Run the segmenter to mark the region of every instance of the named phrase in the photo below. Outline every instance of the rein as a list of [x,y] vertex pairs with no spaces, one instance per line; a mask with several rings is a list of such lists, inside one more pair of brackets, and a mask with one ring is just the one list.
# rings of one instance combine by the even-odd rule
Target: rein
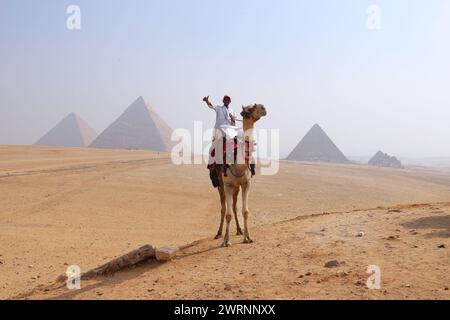
[[248,174],[249,169],[247,165],[246,168],[246,169],[242,175],[238,176],[233,172],[232,167],[234,166],[230,165],[229,168],[230,173],[236,178],[241,178]]
[[248,168],[246,168],[245,172],[241,175],[239,176],[235,175],[232,170],[232,166],[230,166],[229,169],[230,173],[236,178],[241,178],[245,176],[245,174],[246,176],[248,172]]

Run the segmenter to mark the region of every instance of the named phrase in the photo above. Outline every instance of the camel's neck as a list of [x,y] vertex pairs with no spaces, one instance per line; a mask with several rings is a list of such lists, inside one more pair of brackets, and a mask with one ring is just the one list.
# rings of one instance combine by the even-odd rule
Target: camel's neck
[[248,131],[248,130],[252,130],[254,127],[254,120],[252,119],[244,118],[243,121],[243,127],[244,133]]

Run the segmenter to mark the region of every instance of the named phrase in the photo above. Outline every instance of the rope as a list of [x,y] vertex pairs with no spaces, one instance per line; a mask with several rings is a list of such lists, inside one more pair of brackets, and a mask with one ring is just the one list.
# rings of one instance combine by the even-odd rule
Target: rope
[[230,166],[229,169],[230,173],[236,178],[241,178],[245,176],[248,172],[248,168],[246,165],[246,169],[242,175],[238,176],[235,175],[232,170],[232,166]]

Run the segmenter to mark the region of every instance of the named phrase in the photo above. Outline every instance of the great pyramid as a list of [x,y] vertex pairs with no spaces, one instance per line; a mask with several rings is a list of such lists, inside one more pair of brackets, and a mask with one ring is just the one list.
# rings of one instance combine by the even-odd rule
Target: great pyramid
[[76,113],[71,113],[61,121],[46,134],[35,143],[35,145],[59,146],[72,147],[86,147],[97,137],[97,133],[82,119]]
[[172,130],[156,112],[146,103],[142,97],[138,97],[123,113],[123,114],[108,127],[91,143],[90,147],[99,148],[130,149],[140,149],[166,152],[170,151],[173,144],[170,139],[171,138]]
[[290,154],[287,158],[287,160],[301,161],[320,162],[345,163],[351,163],[338,148],[318,124],[315,124]]
[[368,164],[373,166],[384,167],[388,167],[392,168],[403,169],[404,168],[402,164],[395,156],[391,156],[381,151],[379,151],[369,160]]

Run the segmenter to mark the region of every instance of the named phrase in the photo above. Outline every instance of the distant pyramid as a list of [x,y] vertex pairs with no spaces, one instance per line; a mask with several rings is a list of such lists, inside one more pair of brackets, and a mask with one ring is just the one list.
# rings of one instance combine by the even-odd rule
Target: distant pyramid
[[350,162],[317,123],[316,123],[295,148],[288,157],[287,160],[301,161],[320,162],[345,163],[350,163]]
[[369,160],[368,164],[374,166],[383,167],[387,167],[400,169],[404,168],[401,162],[395,157],[382,152],[383,151],[379,151]]
[[89,147],[100,148],[129,149],[140,149],[166,152],[170,151],[173,144],[170,139],[171,138],[172,130],[156,112],[154,109],[147,105],[143,98],[139,97],[125,110],[123,114],[101,133],[92,143]]
[[86,147],[96,138],[97,134],[84,120],[74,113],[71,113],[61,121],[45,135],[34,144],[36,145],[59,146],[72,147]]

